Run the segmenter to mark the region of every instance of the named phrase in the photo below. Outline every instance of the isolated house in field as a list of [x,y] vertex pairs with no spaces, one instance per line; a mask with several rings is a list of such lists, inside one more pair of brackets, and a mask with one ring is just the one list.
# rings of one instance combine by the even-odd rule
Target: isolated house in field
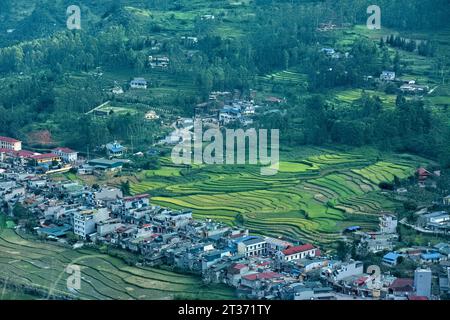
[[396,77],[396,73],[392,71],[383,71],[380,76],[380,80],[385,81],[394,81]]
[[322,53],[326,54],[328,56],[333,56],[337,53],[336,52],[333,48],[323,48],[319,51]]
[[111,89],[111,91],[112,93],[117,95],[122,94],[124,93],[124,89],[123,91],[122,87],[118,86],[115,86],[115,87]]
[[148,59],[151,68],[164,68],[162,69],[168,68],[170,61],[170,59],[166,56],[159,57],[155,56],[149,56]]
[[412,84],[405,84],[400,87],[400,91],[401,91],[404,93],[419,94],[423,94],[428,92],[429,91],[429,87],[427,86]]
[[191,47],[197,45],[198,41],[198,39],[197,37],[189,36],[183,36],[182,38],[181,36],[182,44],[183,42],[185,46]]
[[130,83],[130,88],[137,89],[147,89],[147,85],[148,85],[147,81],[143,78],[134,78]]
[[202,16],[201,19],[202,20],[214,20],[215,18],[215,16],[211,14],[206,14]]

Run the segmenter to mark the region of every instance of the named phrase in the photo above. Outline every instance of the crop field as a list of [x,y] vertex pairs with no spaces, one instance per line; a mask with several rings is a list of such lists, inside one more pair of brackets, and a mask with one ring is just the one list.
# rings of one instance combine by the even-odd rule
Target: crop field
[[[67,296],[77,299],[139,299],[148,300],[171,299],[228,299],[233,298],[232,289],[222,286],[204,286],[200,278],[152,268],[127,266],[122,260],[103,254],[98,254],[91,250],[73,250],[51,244],[25,240],[19,236],[11,229],[3,229],[0,233],[0,279],[8,285],[9,283],[26,285],[35,288],[40,288],[50,296],[54,294]],[[69,264],[76,265],[81,268],[81,290],[67,289],[67,280],[70,275],[64,271]],[[4,289],[4,299],[18,297],[30,298],[29,296],[10,290]],[[45,299],[46,297],[35,297]]]
[[306,240],[324,244],[329,244],[338,238],[343,228],[355,224],[371,230],[375,229],[379,212],[383,210],[394,210],[399,205],[379,193],[379,182],[393,182],[395,178],[404,179],[414,174],[415,169],[425,161],[414,157],[385,157],[381,159],[369,152],[365,155],[355,152],[340,152],[322,149],[318,154],[302,157],[287,156],[281,163],[278,173],[272,176],[261,176],[258,166],[205,166],[189,169],[171,167],[167,164],[160,170],[141,174],[138,181],[131,182],[131,190],[135,193],[149,192],[152,203],[175,209],[191,208],[196,218],[210,218],[219,220],[231,225],[242,224],[255,233],[288,238]]
[[303,83],[307,82],[307,76],[303,74],[298,73],[294,71],[287,70],[283,70],[285,71],[282,71],[260,77],[261,80],[267,81],[271,81],[280,83],[285,84],[290,84],[294,85]]

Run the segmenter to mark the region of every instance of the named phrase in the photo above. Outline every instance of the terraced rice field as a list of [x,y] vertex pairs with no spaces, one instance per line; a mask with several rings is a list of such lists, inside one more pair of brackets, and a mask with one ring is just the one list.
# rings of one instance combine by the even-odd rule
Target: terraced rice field
[[325,150],[319,154],[299,159],[289,157],[281,162],[278,174],[271,176],[261,176],[257,166],[207,166],[194,168],[189,171],[182,169],[179,176],[145,176],[140,183],[132,184],[132,189],[135,193],[148,192],[152,195],[152,203],[175,209],[191,208],[196,218],[211,218],[223,221],[232,225],[243,222],[235,219],[239,213],[244,219],[243,225],[255,233],[312,241],[326,245],[331,243],[340,237],[341,230],[350,225],[357,225],[373,230],[376,226],[378,213],[383,210],[394,210],[398,205],[379,193],[379,182],[393,182],[396,177],[403,179],[413,174],[422,161],[414,158],[387,158],[381,161],[377,156],[338,152]]
[[[158,269],[143,267],[132,267],[127,265],[121,260],[105,254],[98,254],[90,250],[73,250],[51,244],[29,241],[19,237],[12,229],[4,229],[0,234],[0,279],[8,283],[22,284],[43,289],[50,297],[52,294],[68,296],[77,299],[142,299],[146,300],[173,299],[228,299],[233,298],[232,289],[224,286],[204,286],[200,278]],[[81,290],[67,290],[67,279],[69,274],[64,271],[68,264],[81,266]],[[13,293],[4,291],[6,298]]]
[[307,77],[306,75],[295,72],[293,71],[285,70],[283,71],[282,71],[260,77],[261,80],[266,81],[273,81],[285,84],[290,84],[295,85],[300,84],[307,83]]

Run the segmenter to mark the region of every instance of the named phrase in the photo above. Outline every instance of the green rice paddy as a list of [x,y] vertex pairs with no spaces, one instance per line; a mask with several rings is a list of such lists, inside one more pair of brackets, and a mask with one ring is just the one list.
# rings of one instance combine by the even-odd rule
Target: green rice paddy
[[242,219],[235,219],[238,214],[243,218],[243,225],[255,233],[310,241],[323,244],[329,244],[338,239],[343,228],[350,225],[359,225],[368,229],[375,229],[377,224],[377,216],[381,210],[394,210],[399,205],[380,194],[379,182],[393,182],[395,178],[404,179],[413,174],[422,161],[413,157],[387,157],[383,159],[369,153],[365,155],[351,152],[346,153],[327,150],[323,150],[318,154],[298,158],[288,157],[281,161],[278,173],[272,176],[262,176],[258,166],[204,166],[196,168],[186,169],[171,167],[167,164],[159,171],[141,174],[138,181],[131,184],[131,190],[135,193],[149,192],[152,203],[175,209],[191,208],[196,218],[210,218],[222,221],[231,225],[242,224]]

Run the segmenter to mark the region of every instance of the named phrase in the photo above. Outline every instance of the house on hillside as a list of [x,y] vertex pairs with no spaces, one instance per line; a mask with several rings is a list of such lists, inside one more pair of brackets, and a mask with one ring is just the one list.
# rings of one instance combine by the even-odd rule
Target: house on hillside
[[427,86],[412,84],[405,84],[400,87],[400,91],[404,93],[419,94],[423,94],[428,92],[429,91],[429,87]]
[[447,196],[443,198],[443,204],[447,206],[450,206],[450,195]]
[[106,146],[106,150],[107,154],[110,158],[121,157],[122,157],[125,151],[125,147],[124,147],[119,143],[116,141],[112,143],[108,143]]
[[147,89],[148,84],[146,80],[143,78],[134,78],[130,83],[130,88],[137,89]]
[[168,68],[170,60],[169,57],[165,56],[157,57],[159,56],[149,56],[148,58],[149,64],[151,68],[161,68],[163,69]]
[[392,71],[383,71],[380,76],[380,80],[385,81],[394,81],[396,78],[396,73]]

